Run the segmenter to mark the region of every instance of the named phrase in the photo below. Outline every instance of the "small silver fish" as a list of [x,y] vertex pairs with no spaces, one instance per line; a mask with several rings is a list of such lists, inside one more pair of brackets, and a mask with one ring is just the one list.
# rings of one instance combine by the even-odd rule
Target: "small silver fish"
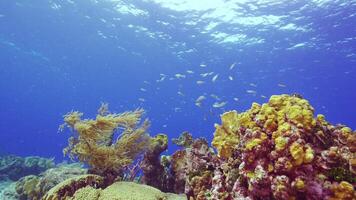
[[236,63],[235,61],[234,63],[230,65],[229,70],[232,70],[234,67],[235,69]]
[[215,99],[217,100],[221,100],[220,99],[217,95],[213,94],[210,95],[210,96]]
[[185,71],[189,74],[194,74],[194,71],[190,70]]
[[178,91],[177,94],[181,96],[186,96],[180,91]]
[[202,102],[207,98],[203,95],[199,96],[195,101],[195,105],[199,107],[203,106],[202,105]]
[[215,102],[213,105],[214,108],[219,108],[223,107],[227,104],[226,100],[225,102],[222,102],[218,103],[220,102]]
[[177,73],[176,75],[175,73],[175,76],[177,79],[186,78],[186,76],[182,74]]
[[257,87],[257,85],[253,83],[248,84],[253,87]]
[[212,82],[215,82],[217,79],[219,75],[220,74],[216,74],[212,79]]
[[209,75],[209,73],[204,73],[200,74],[202,77],[205,77]]
[[251,94],[255,94],[258,93],[254,90],[246,90],[247,93]]
[[196,102],[200,102],[206,99],[207,98],[203,95],[199,96],[196,100]]
[[156,82],[161,82],[165,80],[166,76],[162,76],[159,80],[156,80]]

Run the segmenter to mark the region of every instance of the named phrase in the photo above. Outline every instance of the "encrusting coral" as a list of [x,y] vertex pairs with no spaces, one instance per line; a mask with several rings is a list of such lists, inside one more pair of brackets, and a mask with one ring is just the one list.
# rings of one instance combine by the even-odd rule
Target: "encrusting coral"
[[[334,126],[327,122],[322,114],[314,118],[314,110],[307,100],[295,95],[276,95],[271,97],[268,103],[261,105],[254,103],[249,111],[239,113],[232,111],[225,113],[221,116],[222,125],[215,125],[216,129],[212,145],[217,148],[219,157],[223,163],[231,163],[231,159],[235,161],[235,167],[229,167],[231,172],[238,164],[238,176],[226,199],[236,198],[259,199],[326,199],[330,198],[345,199],[356,199],[355,191],[352,185],[355,181],[356,135],[350,128],[340,125]],[[347,191],[345,195],[341,195],[341,191]],[[229,176],[224,174],[220,177]],[[213,185],[210,190],[214,191]]]
[[143,123],[139,123],[144,112],[143,110],[136,110],[132,112],[126,112],[119,114],[109,112],[107,104],[102,104],[95,119],[81,119],[83,113],[75,111],[69,113],[64,116],[64,123],[60,128],[62,131],[65,126],[69,127],[77,133],[76,135],[69,138],[69,145],[64,150],[64,154],[68,154],[73,159],[77,159],[82,162],[88,164],[90,168],[88,172],[104,176],[108,184],[113,182],[118,176],[122,176],[124,170],[149,148],[150,137],[147,133],[149,123],[147,119]]

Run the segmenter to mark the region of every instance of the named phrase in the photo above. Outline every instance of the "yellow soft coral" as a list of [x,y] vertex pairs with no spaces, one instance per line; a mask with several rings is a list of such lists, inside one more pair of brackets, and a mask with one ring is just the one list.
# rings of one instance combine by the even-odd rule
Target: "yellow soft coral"
[[296,142],[294,142],[289,148],[290,153],[294,160],[294,165],[298,165],[297,166],[302,164],[304,159],[304,153],[303,146],[300,144]]
[[215,131],[214,135],[214,139],[212,143],[213,146],[218,149],[219,155],[226,158],[230,157],[234,148],[234,146],[238,144],[239,140],[239,138],[236,132],[238,131],[239,126],[238,119],[238,115],[236,111],[231,111],[226,113],[225,113],[221,116],[222,124],[222,125],[215,124],[216,131]]
[[[287,138],[294,131],[298,129],[302,129],[302,132],[309,132],[316,124],[316,120],[313,118],[314,110],[306,100],[296,96],[282,95],[272,95],[268,103],[262,105],[255,103],[252,104],[251,109],[239,114],[235,111],[226,112],[221,117],[222,125],[215,125],[216,130],[214,134],[214,138],[212,144],[217,149],[220,156],[226,158],[230,157],[234,148],[237,146],[240,141],[241,135],[240,128],[245,129],[250,129],[250,131],[261,131],[266,135],[272,135],[276,150],[283,150],[288,142]],[[256,146],[262,143],[263,139],[259,138],[254,138],[244,143],[247,150],[251,150]],[[308,157],[304,159],[304,153],[297,163],[312,160],[312,153],[308,151]],[[322,119],[321,115],[319,120]]]
[[283,150],[288,142],[288,139],[286,137],[280,136],[276,138],[275,141],[275,147],[277,151],[282,150]]
[[324,126],[328,125],[328,123],[325,119],[325,116],[321,114],[318,114],[316,118],[316,121],[322,125]]
[[290,125],[292,124],[298,128],[302,128],[308,131],[312,129],[316,125],[316,121],[313,117],[314,113],[314,109],[310,105],[307,100],[298,97],[286,95],[273,95],[268,103],[272,107],[277,110],[278,120],[278,124],[279,126],[288,122],[288,126],[284,125],[286,127],[280,127],[277,134],[281,134],[286,131],[290,129]]
[[277,121],[277,114],[275,109],[271,107],[267,104],[263,104],[261,108],[259,113],[258,113],[255,118],[257,121],[261,121],[265,124],[263,124],[263,128],[267,131],[272,132],[276,130],[278,126]]
[[[83,114],[79,112],[70,112],[64,116],[64,120],[65,124],[61,126],[62,130],[65,125],[77,132],[77,136],[70,137],[68,146],[63,150],[65,154],[69,154],[71,158],[76,158],[80,161],[89,165],[95,173],[108,173],[119,174],[123,169],[125,167],[129,165],[141,154],[149,147],[150,138],[146,131],[150,123],[147,120],[140,124],[140,120],[144,110],[137,110],[132,112],[127,112],[119,114],[106,114],[110,112],[99,112],[95,120],[89,119],[82,120],[81,117]],[[116,131],[120,131],[117,136],[113,137]],[[107,103],[103,105],[107,107]],[[104,113],[107,115],[102,115]]]
[[314,150],[308,145],[307,144],[304,156],[304,163],[311,163],[313,161],[314,157]]
[[[299,142],[293,142],[289,148],[289,151],[294,160],[294,165],[297,166],[298,166],[304,163],[310,163],[314,158],[314,152],[312,148],[308,145],[304,146],[298,143]],[[304,149],[305,147],[305,151]]]
[[342,181],[341,183],[337,185],[333,185],[331,189],[332,189],[333,195],[331,198],[328,199],[332,200],[352,200],[356,199],[356,192],[354,189],[353,185],[345,181]]
[[301,178],[297,178],[293,183],[293,185],[298,191],[299,189],[299,191],[304,189],[305,187],[305,183]]
[[246,150],[251,150],[255,147],[259,145],[264,141],[267,139],[267,135],[265,133],[261,133],[260,137],[252,139],[248,141],[247,142],[245,145]]

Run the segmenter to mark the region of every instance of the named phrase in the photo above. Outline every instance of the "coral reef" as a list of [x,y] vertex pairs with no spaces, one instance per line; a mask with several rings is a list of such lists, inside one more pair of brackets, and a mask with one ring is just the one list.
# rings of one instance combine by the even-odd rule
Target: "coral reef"
[[[81,120],[82,113],[72,112],[64,116],[65,123],[62,127],[68,126],[78,134],[69,139],[69,146],[64,149],[65,153],[89,166],[88,172],[78,166],[74,172],[57,172],[66,165],[47,170],[40,175],[25,176],[16,183],[17,199],[41,199],[47,200],[62,199],[80,200],[123,199],[166,199],[213,200],[252,200],[267,199],[276,200],[293,199],[352,200],[356,199],[356,133],[344,125],[333,125],[326,121],[323,115],[314,115],[314,110],[307,100],[298,95],[277,95],[271,97],[267,103],[261,105],[254,102],[250,109],[244,112],[230,111],[221,115],[221,124],[216,124],[212,146],[216,148],[216,153],[204,138],[194,139],[190,133],[186,132],[172,142],[181,147],[171,156],[160,155],[168,148],[168,137],[162,133],[152,138],[147,134],[148,122],[139,123],[143,110],[118,114],[110,114],[106,103],[101,107],[95,120]],[[163,192],[185,193],[185,195],[168,194]],[[10,189],[6,196],[14,197]],[[142,184],[131,182],[140,180]]]
[[28,199],[37,200],[41,199],[49,190],[58,184],[70,178],[85,174],[87,173],[87,170],[82,168],[82,166],[76,163],[72,164],[59,164],[57,167],[49,169],[37,176],[33,175],[26,176],[17,181],[15,185],[17,195],[18,195],[19,199],[24,199],[24,200]]
[[[221,117],[222,125],[217,125],[212,144],[218,150],[219,162],[214,161],[210,164],[215,168],[209,171],[199,170],[207,172],[195,177],[195,181],[185,185],[187,194],[192,193],[194,199],[214,198],[223,199],[321,199],[355,199],[356,195],[353,184],[355,180],[356,134],[350,128],[340,125],[334,126],[327,122],[322,114],[314,118],[314,111],[309,102],[299,96],[277,95],[271,97],[268,103],[261,105],[254,103],[248,111],[241,113],[234,111],[224,113]],[[192,172],[186,171],[188,178]]]
[[66,125],[77,133],[68,139],[69,145],[64,150],[64,154],[68,154],[73,159],[77,159],[82,162],[89,165],[90,169],[89,168],[90,173],[101,175],[106,178],[107,183],[109,184],[113,182],[123,175],[124,170],[130,165],[149,148],[150,137],[147,133],[147,129],[149,125],[148,119],[146,120],[140,125],[140,120],[143,114],[143,110],[136,110],[132,112],[126,112],[119,114],[109,113],[107,104],[103,104],[99,109],[96,119],[81,119],[83,113],[77,112],[77,111],[68,113],[64,117],[64,124],[60,127],[61,131]]
[[231,111],[224,113],[221,117],[221,125],[215,124],[216,129],[212,143],[217,150],[217,154],[215,154],[204,139],[200,138],[194,140],[190,134],[186,132],[173,142],[183,147],[172,155],[170,163],[172,175],[174,179],[174,192],[178,193],[185,192],[190,199],[204,200],[209,199],[310,199],[356,199],[355,185],[356,134],[348,127],[341,125],[334,126],[327,122],[322,114],[314,117],[314,110],[308,101],[297,95],[277,95],[270,98],[269,102],[262,105],[253,102],[251,109],[244,112]]
[[21,157],[12,155],[9,155],[5,156],[1,156],[0,159],[0,180],[4,180],[8,179],[13,181],[17,181],[19,179],[24,176],[31,175],[37,175],[46,170],[52,167],[54,167],[54,163],[52,159],[43,158],[35,156],[25,157]]

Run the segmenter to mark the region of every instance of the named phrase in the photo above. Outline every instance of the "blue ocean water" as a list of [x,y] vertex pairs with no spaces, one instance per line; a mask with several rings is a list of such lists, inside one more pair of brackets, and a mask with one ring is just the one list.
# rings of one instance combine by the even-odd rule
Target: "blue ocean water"
[[35,155],[63,159],[62,150],[67,144],[68,133],[57,133],[58,126],[62,123],[62,116],[72,110],[84,111],[86,118],[93,118],[101,102],[109,103],[111,111],[120,112],[143,107],[152,124],[150,134],[167,133],[172,139],[184,131],[189,131],[196,137],[205,137],[210,140],[213,136],[214,124],[220,122],[219,115],[226,111],[235,109],[241,112],[249,108],[252,102],[265,103],[272,94],[298,93],[310,101],[317,113],[325,114],[328,122],[345,124],[355,130],[356,96],[356,1],[326,0],[216,0],[212,1],[194,0],[39,0],[35,1],[1,0],[0,8],[0,154]]

